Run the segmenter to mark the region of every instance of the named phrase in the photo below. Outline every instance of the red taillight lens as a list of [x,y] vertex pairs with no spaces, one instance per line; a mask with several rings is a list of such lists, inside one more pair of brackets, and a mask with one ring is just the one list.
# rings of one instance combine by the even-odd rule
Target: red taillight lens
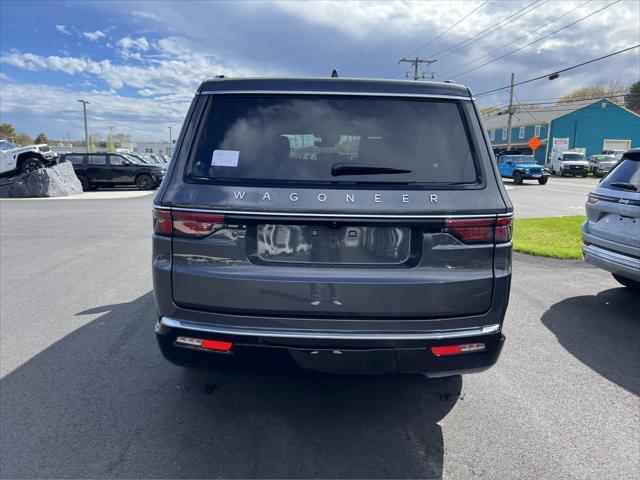
[[172,227],[172,223],[171,212],[164,210],[153,210],[153,230],[154,234],[158,235],[167,236],[171,236],[173,231]]
[[223,226],[225,219],[224,215],[203,213],[181,212],[171,212],[167,210],[153,210],[153,231],[155,235],[170,236],[174,235],[182,237],[203,238],[209,235],[219,228]]
[[444,346],[432,347],[431,350],[434,355],[439,356],[457,355],[459,354],[479,352],[484,351],[486,347],[484,343],[472,343],[470,344],[465,344]]
[[506,217],[498,218],[496,222],[495,233],[495,243],[507,243],[512,240],[513,222],[513,217]]
[[174,235],[177,236],[201,238],[209,235],[224,224],[225,217],[223,215],[203,213],[181,212],[173,212],[173,227]]
[[488,219],[460,218],[462,219],[446,219],[443,231],[454,236],[464,243],[471,244],[496,243],[505,243],[511,241],[512,221],[512,217],[505,217],[496,219],[492,218]]
[[446,219],[445,222],[444,232],[451,234],[460,240],[465,243],[493,243],[494,235],[495,219]]

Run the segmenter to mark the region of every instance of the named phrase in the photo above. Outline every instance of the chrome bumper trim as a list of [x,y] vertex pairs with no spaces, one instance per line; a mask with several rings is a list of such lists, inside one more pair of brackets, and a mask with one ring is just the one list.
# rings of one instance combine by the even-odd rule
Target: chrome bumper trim
[[174,207],[158,205],[152,205],[155,210],[166,210],[180,212],[196,212],[228,215],[249,216],[288,217],[313,218],[352,218],[357,219],[361,218],[374,219],[437,219],[460,218],[498,218],[511,217],[515,214],[513,212],[503,213],[481,214],[453,214],[449,215],[445,214],[379,214],[351,213],[347,214],[343,213],[326,213],[270,211],[242,210],[192,208],[182,207]]
[[310,331],[275,329],[265,329],[221,326],[188,322],[167,317],[162,317],[160,323],[165,326],[173,328],[217,334],[275,338],[291,338],[341,340],[430,340],[449,339],[469,337],[492,334],[500,332],[500,325],[496,324],[473,328],[454,330],[445,330],[419,333],[415,332],[366,332],[346,331],[342,332],[322,331]]

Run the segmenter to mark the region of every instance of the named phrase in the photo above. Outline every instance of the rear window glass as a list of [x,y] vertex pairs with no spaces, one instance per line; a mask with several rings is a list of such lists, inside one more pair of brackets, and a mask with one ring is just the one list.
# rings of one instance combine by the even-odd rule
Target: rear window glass
[[225,96],[209,97],[205,106],[190,155],[188,175],[193,178],[227,181],[353,183],[477,183],[478,175],[465,124],[463,110],[457,102],[444,100],[295,96]]
[[[620,189],[624,190],[640,191],[640,160],[625,159],[603,180],[600,186],[607,188]],[[634,190],[626,185],[625,184],[633,185],[637,190]]]

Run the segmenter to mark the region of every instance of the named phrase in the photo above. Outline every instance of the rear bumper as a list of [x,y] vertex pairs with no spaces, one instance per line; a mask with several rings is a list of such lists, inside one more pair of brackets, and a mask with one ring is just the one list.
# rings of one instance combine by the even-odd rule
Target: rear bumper
[[640,259],[627,255],[591,245],[582,244],[583,255],[586,262],[605,270],[640,282]]
[[[311,371],[334,374],[368,375],[387,374],[412,374],[421,373],[435,377],[482,371],[495,364],[500,354],[504,341],[498,324],[474,328],[425,332],[390,332],[306,331],[286,329],[251,329],[186,322],[172,318],[162,317],[155,329],[160,348],[165,357],[174,363],[229,370],[265,370],[285,372],[298,372]],[[231,351],[223,353],[179,345],[174,342],[179,335],[204,339],[227,341],[233,344]],[[464,344],[469,343],[484,343],[485,351],[446,356],[436,356],[431,351],[431,347]]]

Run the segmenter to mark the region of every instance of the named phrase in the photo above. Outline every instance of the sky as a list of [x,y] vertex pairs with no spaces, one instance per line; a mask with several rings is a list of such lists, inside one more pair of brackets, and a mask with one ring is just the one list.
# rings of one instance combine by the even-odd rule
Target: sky
[[[129,134],[135,140],[163,140],[179,129],[195,91],[202,81],[215,76],[328,77],[334,67],[342,77],[404,79],[411,66],[397,63],[404,56],[438,60],[423,71],[439,80],[451,79],[467,85],[476,93],[507,85],[513,71],[517,81],[532,78],[640,43],[640,0],[578,1],[541,0],[412,1],[271,1],[198,2],[180,1],[44,1],[40,2],[0,0],[0,122],[11,122],[17,130],[33,135],[44,131],[51,139],[84,138],[81,99],[87,99],[89,131],[104,139],[109,132]],[[640,78],[640,49],[634,50],[563,74],[557,79],[532,82],[515,89],[518,101],[555,99],[577,88],[604,80],[615,80],[629,85]],[[477,97],[481,106],[507,104],[508,91]],[[536,40],[576,21],[573,25],[540,41]],[[516,52],[509,51],[536,42]],[[482,65],[508,53],[504,58]]]

